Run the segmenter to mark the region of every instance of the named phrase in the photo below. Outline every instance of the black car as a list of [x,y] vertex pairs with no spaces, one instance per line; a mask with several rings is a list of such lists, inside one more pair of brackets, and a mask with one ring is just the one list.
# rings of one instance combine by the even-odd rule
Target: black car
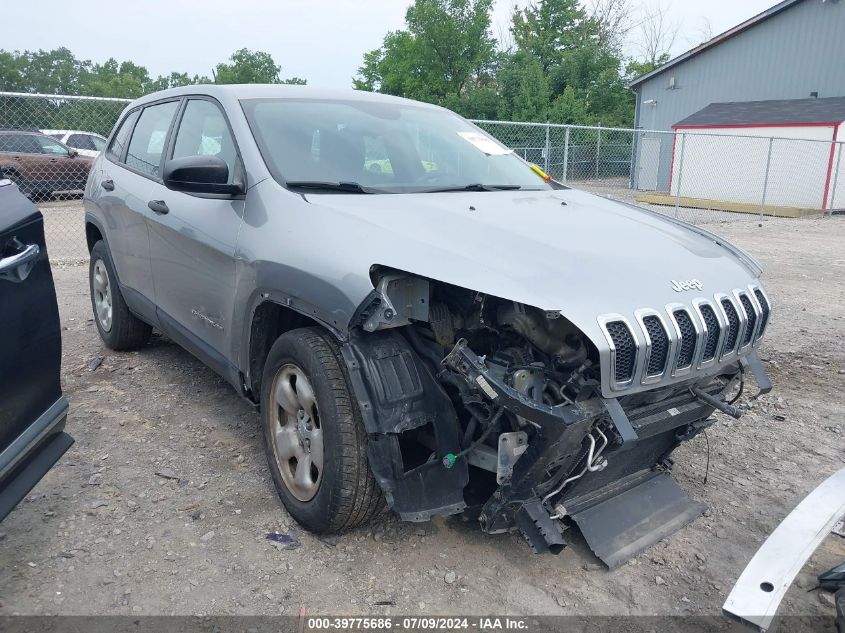
[[37,207],[8,180],[0,180],[0,520],[6,517],[74,442],[73,438],[63,431],[69,406],[60,389],[61,333],[56,295],[45,245],[43,218]]

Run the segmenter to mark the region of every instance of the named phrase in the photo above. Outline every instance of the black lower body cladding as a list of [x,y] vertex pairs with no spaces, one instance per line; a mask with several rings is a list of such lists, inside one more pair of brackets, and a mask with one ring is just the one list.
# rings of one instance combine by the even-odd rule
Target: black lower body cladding
[[419,440],[432,443],[433,455],[442,456],[459,453],[461,447],[459,422],[454,407],[443,388],[403,337],[394,330],[386,330],[354,338],[342,348],[353,388],[357,395],[366,430],[370,435],[368,455],[371,468],[390,505],[405,521],[425,521],[436,515],[457,514],[466,508],[463,491],[468,482],[468,467],[464,460],[457,461],[448,468],[441,463],[424,460],[420,463],[416,455],[407,450],[403,453],[402,437],[410,434],[417,435]]

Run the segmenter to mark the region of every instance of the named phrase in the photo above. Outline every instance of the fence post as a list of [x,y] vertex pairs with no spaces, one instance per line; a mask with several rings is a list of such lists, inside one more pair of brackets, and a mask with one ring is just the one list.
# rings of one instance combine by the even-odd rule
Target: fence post
[[766,201],[768,184],[770,169],[774,138],[770,136],[769,142],[767,160],[766,165],[760,210],[760,222],[762,222],[764,217],[764,210]]
[[544,170],[546,174],[549,174],[550,164],[550,153],[551,149],[550,140],[550,122],[547,121],[545,131],[545,153]]
[[683,131],[682,136],[680,153],[678,171],[678,178],[676,191],[675,218],[677,218],[679,214],[681,191],[681,186],[683,175],[683,167],[685,148],[687,133]]
[[629,189],[635,189],[636,185],[635,177],[636,178],[635,172],[636,166],[638,164],[637,155],[637,148],[639,141],[639,137],[636,130],[632,134],[631,155],[629,162]]
[[568,125],[565,130],[564,156],[563,157],[563,171],[562,182],[567,184],[568,174],[569,150],[570,134],[571,129]]
[[838,143],[838,151],[833,183],[828,205],[829,207],[828,211],[825,215],[833,216],[834,204],[835,199],[841,160],[842,156],[843,148],[845,148],[845,144],[841,143]]
[[600,162],[601,140],[601,127],[597,131],[597,140],[596,163],[595,177],[597,180],[600,176],[599,171],[600,173]]

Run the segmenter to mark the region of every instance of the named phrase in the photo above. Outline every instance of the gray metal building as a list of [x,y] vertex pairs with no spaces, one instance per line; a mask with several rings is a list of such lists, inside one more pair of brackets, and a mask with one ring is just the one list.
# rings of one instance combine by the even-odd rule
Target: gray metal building
[[[786,0],[701,45],[671,60],[654,71],[635,80],[630,86],[636,93],[635,127],[644,130],[671,130],[674,125],[712,103],[836,97],[845,96],[845,0]],[[672,158],[672,135],[642,132],[635,140],[635,163],[632,170],[632,183],[637,189],[668,191]]]

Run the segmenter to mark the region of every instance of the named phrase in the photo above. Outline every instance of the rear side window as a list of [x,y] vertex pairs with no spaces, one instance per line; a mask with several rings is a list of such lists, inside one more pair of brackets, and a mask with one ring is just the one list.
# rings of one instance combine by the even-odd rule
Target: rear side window
[[217,156],[226,162],[229,169],[228,183],[233,183],[237,158],[235,146],[225,118],[217,105],[209,101],[200,99],[190,99],[187,104],[177,133],[174,147],[173,158],[178,158],[192,156]]
[[127,150],[126,165],[141,172],[155,177],[159,176],[161,160],[164,149],[168,131],[179,104],[175,101],[146,107],[142,112],[135,127]]
[[0,151],[14,153],[41,153],[40,147],[30,135],[20,134],[10,134],[6,135],[0,135]]
[[68,156],[68,149],[63,145],[55,140],[51,137],[44,135],[36,135],[32,137],[39,147],[39,152],[42,153],[58,156]]
[[123,152],[126,146],[134,124],[138,117],[139,111],[134,111],[125,118],[113,138],[107,151],[107,156],[113,160],[118,161],[122,161]]
[[84,134],[74,134],[69,136],[66,144],[74,148],[84,150],[94,150],[96,149],[90,135]]

